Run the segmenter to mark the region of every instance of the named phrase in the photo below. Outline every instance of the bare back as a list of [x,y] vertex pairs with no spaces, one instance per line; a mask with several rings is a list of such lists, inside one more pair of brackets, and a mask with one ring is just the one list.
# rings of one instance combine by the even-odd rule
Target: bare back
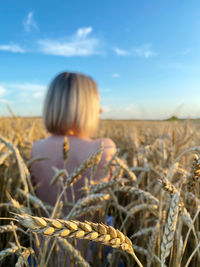
[[[54,205],[57,199],[58,189],[57,185],[50,186],[50,182],[54,174],[52,167],[54,166],[59,169],[63,169],[64,164],[63,155],[63,150],[64,136],[59,136],[53,135],[45,139],[40,140],[34,143],[31,156],[34,157],[38,156],[47,159],[34,163],[31,169],[31,173],[34,178],[34,180],[39,186],[37,189],[37,196],[43,201],[52,205]],[[73,172],[74,168],[78,167],[83,161],[87,159],[100,148],[101,143],[104,143],[104,149],[101,160],[98,166],[94,179],[96,182],[100,182],[102,178],[109,180],[109,177],[104,177],[103,174],[104,168],[113,155],[116,151],[116,147],[114,143],[111,139],[105,138],[94,140],[76,137],[74,136],[68,136],[69,148],[69,152],[67,161],[65,165],[67,170],[69,174]],[[87,170],[85,174],[79,181],[75,183],[74,187],[74,191],[76,200],[80,198],[80,189],[84,184],[84,177],[90,177],[90,170]],[[68,190],[67,193],[68,200],[71,202],[72,199],[71,190]]]

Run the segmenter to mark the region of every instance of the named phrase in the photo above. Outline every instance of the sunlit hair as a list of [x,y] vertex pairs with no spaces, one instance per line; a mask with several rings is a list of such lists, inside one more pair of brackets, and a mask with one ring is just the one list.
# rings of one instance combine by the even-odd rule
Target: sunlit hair
[[50,133],[59,135],[72,134],[78,135],[91,136],[96,132],[98,125],[98,117],[100,105],[99,102],[99,96],[96,82],[91,78],[85,75],[77,73],[72,73],[64,72],[55,77],[51,83],[48,89],[44,104],[43,114],[43,118],[44,124],[46,128]]

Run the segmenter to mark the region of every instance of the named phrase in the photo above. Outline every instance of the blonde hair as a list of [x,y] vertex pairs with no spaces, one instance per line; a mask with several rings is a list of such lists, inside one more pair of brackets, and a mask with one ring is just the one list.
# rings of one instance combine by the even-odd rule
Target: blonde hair
[[43,118],[44,124],[46,128],[49,132],[54,134],[61,135],[69,134],[72,132],[77,135],[92,136],[96,132],[98,125],[98,116],[100,107],[99,102],[99,96],[96,82],[91,78],[85,75],[77,73],[71,73],[65,72],[56,76],[51,83],[48,89],[44,104],[43,114]]

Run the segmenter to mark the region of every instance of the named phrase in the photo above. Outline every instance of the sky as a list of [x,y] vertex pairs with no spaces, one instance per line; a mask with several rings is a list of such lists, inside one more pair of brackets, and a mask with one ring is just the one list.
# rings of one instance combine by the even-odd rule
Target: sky
[[32,1],[24,0],[0,1],[0,116],[9,115],[8,104],[15,114],[22,116],[40,116],[42,112],[43,100],[49,84],[56,75],[63,71],[70,71],[81,72],[92,77],[98,84],[103,112],[102,118],[121,119],[166,119],[173,115],[183,118],[200,118],[200,0],[150,0],[103,0],[99,1],[89,0],[36,0]]

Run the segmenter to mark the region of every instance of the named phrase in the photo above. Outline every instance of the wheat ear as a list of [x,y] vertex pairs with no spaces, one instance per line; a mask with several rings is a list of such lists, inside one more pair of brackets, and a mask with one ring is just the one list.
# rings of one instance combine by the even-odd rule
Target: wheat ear
[[[12,232],[13,230],[13,229],[12,225],[2,225],[4,226],[0,226],[0,235],[1,233]],[[18,230],[18,227],[14,225],[14,229],[17,230]]]
[[150,267],[152,263],[154,255],[155,255],[155,252],[156,244],[158,237],[160,229],[160,221],[158,220],[154,228],[154,230],[151,235],[148,242],[148,247],[147,252],[148,250],[147,259],[147,267]]
[[53,166],[52,168],[55,173],[50,183],[50,185],[54,185],[60,178],[66,175],[67,177],[67,171],[64,169],[57,169],[57,168]]
[[149,228],[144,228],[133,234],[130,238],[131,239],[138,237],[140,237],[142,235],[149,235],[147,234],[152,233],[155,228],[156,227],[147,227]]
[[109,194],[104,194],[101,193],[97,194],[91,194],[83,198],[78,200],[76,204],[75,204],[73,208],[70,212],[66,217],[67,220],[72,219],[71,214],[73,214],[76,210],[80,210],[86,206],[88,207],[86,208],[90,207],[91,203],[94,202],[100,203],[109,199],[110,198]]
[[0,155],[0,165],[2,165],[6,160],[12,153],[12,152],[13,151],[9,150]]
[[39,161],[48,160],[48,159],[49,158],[45,157],[36,156],[32,158],[26,162],[27,167],[30,169],[34,163]]
[[91,168],[93,164],[97,165],[101,158],[103,150],[103,145],[101,145],[100,149],[89,157],[87,160],[83,161],[83,162],[80,166],[75,168],[73,173],[68,176],[65,183],[65,189],[69,186],[76,182],[77,180],[81,178],[83,173],[89,168]]
[[113,154],[110,160],[107,164],[105,168],[104,169],[104,175],[105,177],[108,173],[112,165],[114,160],[118,153],[117,151],[115,154]]
[[131,181],[135,182],[137,179],[135,174],[131,171],[130,171],[128,167],[120,158],[116,157],[115,160],[118,165],[124,170],[127,175],[131,180]]
[[104,147],[104,145],[102,142],[101,145],[98,151],[99,151],[96,156],[94,160],[94,162],[91,167],[91,175],[90,179],[92,180],[94,176],[97,169],[97,167],[101,159]]
[[177,193],[177,189],[176,188],[167,178],[164,177],[160,178],[162,177],[158,178],[159,182],[162,184],[162,188],[166,191],[172,196],[176,193]]
[[19,250],[18,246],[14,245],[10,248],[8,248],[4,250],[0,251],[0,261],[4,259],[4,258],[13,254],[17,252],[18,250],[19,252]]
[[25,192],[29,192],[29,185],[31,189],[30,174],[26,165],[23,160],[17,147],[4,137],[2,136],[0,136],[0,141],[6,145],[14,154],[16,158],[19,170],[21,180],[24,186],[24,190]]
[[68,157],[69,149],[69,143],[67,137],[64,138],[63,149],[63,154],[64,162],[66,162]]
[[31,216],[27,214],[20,215],[16,213],[15,218],[25,227],[29,229],[34,232],[37,232],[43,235],[60,237],[63,238],[67,237],[71,238],[84,239],[102,243],[103,244],[125,251],[131,254],[134,258],[140,267],[142,267],[142,265],[134,253],[130,239],[118,230],[113,228],[112,226],[108,226],[101,223],[95,223],[86,221],[84,222],[74,221],[76,220],[67,221],[59,219],[52,219],[41,217]]
[[122,179],[112,180],[107,182],[103,182],[99,184],[94,184],[89,186],[89,192],[92,193],[96,193],[103,190],[121,183],[124,183],[128,181],[126,178],[120,178]]
[[24,191],[19,188],[17,188],[17,192],[21,195],[25,197],[26,199],[30,201],[30,203],[34,204],[36,208],[37,207],[41,207],[46,213],[48,217],[49,215],[49,213],[43,202],[38,198],[37,197],[32,195],[29,193]]
[[164,267],[165,265],[165,260],[169,254],[170,252],[170,250],[173,244],[176,227],[178,216],[179,208],[179,204],[180,198],[179,193],[176,193],[172,198],[168,216],[167,225],[166,223],[165,227],[162,244],[161,245],[161,266]]
[[87,214],[95,214],[93,213],[99,210],[103,210],[101,209],[105,206],[105,202],[104,200],[101,204],[97,205],[96,204],[89,207],[85,207],[77,210],[74,210],[71,214],[71,211],[67,216],[62,219],[66,220],[73,219],[84,216]]
[[123,187],[119,187],[115,190],[118,191],[120,191],[125,192],[136,195],[137,196],[141,196],[141,198],[145,198],[144,199],[153,203],[156,205],[160,204],[159,203],[158,199],[155,197],[150,193],[141,189],[131,186],[121,186]]

